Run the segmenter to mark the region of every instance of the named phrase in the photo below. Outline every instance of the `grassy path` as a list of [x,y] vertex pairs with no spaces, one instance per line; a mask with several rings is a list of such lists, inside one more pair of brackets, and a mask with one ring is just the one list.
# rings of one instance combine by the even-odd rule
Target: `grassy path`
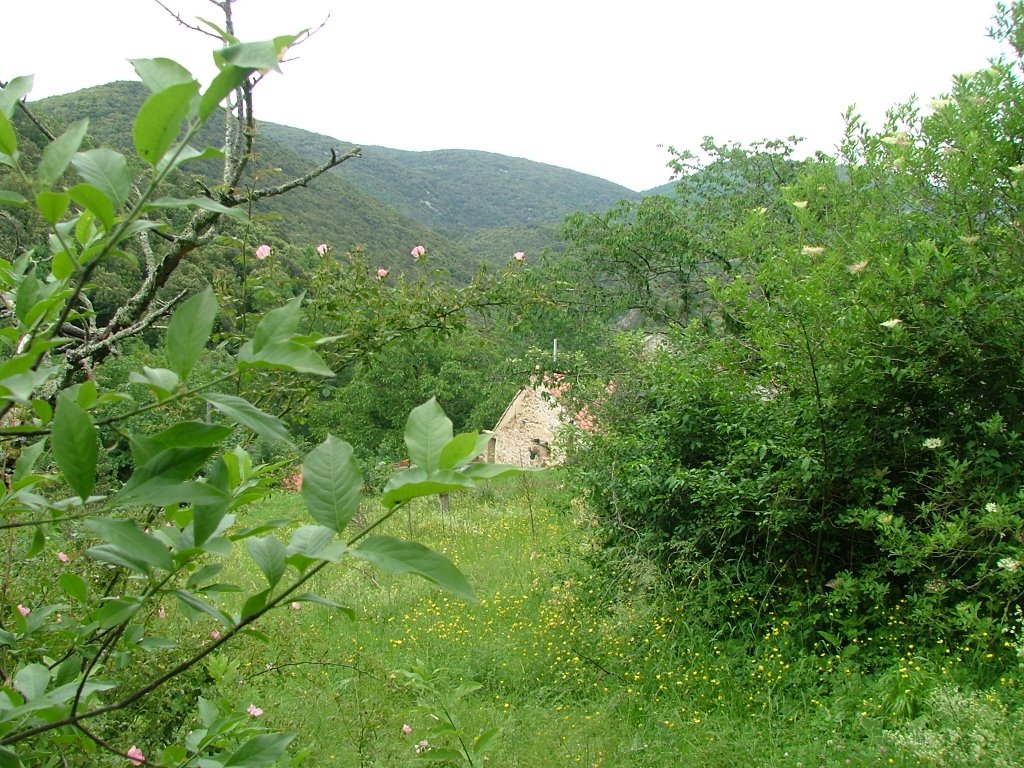
[[[648,768],[684,766],[959,765],[948,760],[921,760],[921,750],[897,753],[866,681],[826,659],[808,659],[788,648],[784,625],[756,644],[694,631],[688,625],[679,600],[659,599],[661,577],[642,562],[598,579],[585,564],[591,542],[581,509],[550,480],[502,484],[478,494],[454,497],[447,516],[426,500],[388,522],[388,533],[416,539],[450,556],[475,586],[481,602],[467,605],[415,577],[390,578],[352,560],[320,576],[313,590],[354,609],[357,621],[313,603],[273,615],[262,629],[275,640],[272,645],[248,640],[231,659],[226,677],[240,706],[257,705],[270,726],[299,732],[309,766],[401,766],[421,764],[416,748],[425,739],[433,757],[453,754],[450,764],[483,766]],[[280,495],[263,509],[270,518],[299,504],[297,497]]]

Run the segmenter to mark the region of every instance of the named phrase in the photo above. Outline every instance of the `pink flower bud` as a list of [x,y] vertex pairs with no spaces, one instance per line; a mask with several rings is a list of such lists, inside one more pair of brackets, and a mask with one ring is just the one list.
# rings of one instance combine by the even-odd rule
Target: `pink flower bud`
[[260,260],[264,260],[271,255],[271,247],[267,244],[261,244],[256,248],[255,253],[255,257]]
[[297,601],[293,601],[290,605],[291,609],[294,610],[299,610],[301,607],[301,603]]
[[519,262],[523,262],[525,259],[525,253],[521,251],[516,251],[513,257],[515,261]]
[[407,735],[411,733],[413,729],[410,725],[406,724],[405,723],[402,727],[402,733]]
[[264,712],[264,710],[251,703],[247,709],[247,713],[251,716],[255,718],[260,717]]
[[210,637],[215,640],[217,640],[221,637],[221,633],[217,630],[215,629],[210,632]]
[[389,274],[389,270],[385,268],[379,268],[376,272],[376,278],[380,281],[384,279]]
[[57,557],[60,562],[68,562],[69,558],[67,554],[62,551],[57,552]]
[[418,259],[425,255],[425,247],[422,245],[417,245],[411,250],[411,254],[414,259]]
[[146,759],[145,756],[141,749],[134,745],[133,744],[126,754],[127,758],[136,766],[142,766]]
[[31,613],[31,609],[30,609],[19,603],[16,608],[23,617],[27,617]]
[[326,243],[322,243],[318,245],[316,250],[319,256],[323,257],[327,255],[330,250],[330,246]]

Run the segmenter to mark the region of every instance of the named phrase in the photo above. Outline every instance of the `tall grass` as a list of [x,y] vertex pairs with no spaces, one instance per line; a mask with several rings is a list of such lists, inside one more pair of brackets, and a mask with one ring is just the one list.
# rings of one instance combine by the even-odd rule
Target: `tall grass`
[[[415,748],[426,738],[435,755],[498,729],[488,752],[471,757],[476,765],[524,766],[767,766],[1012,765],[1024,763],[1018,681],[1010,675],[985,692],[966,687],[968,656],[890,647],[890,664],[870,670],[846,653],[809,653],[790,639],[783,621],[762,638],[748,638],[734,627],[707,628],[688,620],[688,594],[673,591],[649,561],[635,553],[603,566],[583,501],[571,498],[555,475],[496,485],[479,493],[453,497],[448,514],[424,500],[387,523],[389,534],[414,537],[451,557],[474,584],[481,602],[466,604],[413,577],[392,578],[353,562],[323,572],[313,589],[354,609],[357,620],[310,602],[272,616],[263,628],[274,643],[249,638],[235,655],[230,691],[240,707],[259,706],[270,726],[298,731],[310,766],[405,766],[431,754]],[[280,494],[257,512],[271,519],[301,504],[295,495]],[[258,572],[239,574],[258,582]]]

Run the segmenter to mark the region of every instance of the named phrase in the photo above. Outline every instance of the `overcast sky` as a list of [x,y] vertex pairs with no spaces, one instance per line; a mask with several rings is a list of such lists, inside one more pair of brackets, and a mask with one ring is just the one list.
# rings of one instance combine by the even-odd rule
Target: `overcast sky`
[[[412,150],[452,148],[479,149],[557,165],[602,177],[639,191],[668,181],[666,145],[695,149],[704,135],[742,141],[798,135],[807,137],[806,149],[831,151],[841,137],[844,108],[853,103],[876,126],[889,106],[916,94],[926,100],[949,89],[951,75],[983,68],[998,49],[986,34],[996,7],[994,0],[520,0],[289,0],[236,0],[236,35],[248,41],[313,27],[330,16],[325,28],[294,52],[297,57],[257,90],[257,116],[352,142]],[[121,79],[136,79],[127,58],[168,56],[187,66],[205,84],[211,79],[211,39],[180,27],[152,0],[3,0],[0,80],[34,73],[36,98]],[[219,18],[210,0],[164,0],[186,20]]]

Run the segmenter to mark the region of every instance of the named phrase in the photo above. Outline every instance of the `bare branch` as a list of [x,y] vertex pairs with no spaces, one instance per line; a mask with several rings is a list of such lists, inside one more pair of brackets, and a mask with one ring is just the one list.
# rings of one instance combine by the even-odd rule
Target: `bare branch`
[[184,21],[179,13],[172,10],[160,0],[154,0],[154,2],[170,15],[179,25],[188,29],[213,38],[223,42],[221,36],[212,31],[196,25]]
[[305,186],[311,181],[331,169],[352,158],[361,156],[361,147],[354,147],[340,157],[335,150],[331,149],[331,158],[327,162],[303,175],[276,187],[264,189],[255,190],[248,195],[241,199],[235,198],[236,204],[242,200],[251,201],[278,196],[300,186]]

